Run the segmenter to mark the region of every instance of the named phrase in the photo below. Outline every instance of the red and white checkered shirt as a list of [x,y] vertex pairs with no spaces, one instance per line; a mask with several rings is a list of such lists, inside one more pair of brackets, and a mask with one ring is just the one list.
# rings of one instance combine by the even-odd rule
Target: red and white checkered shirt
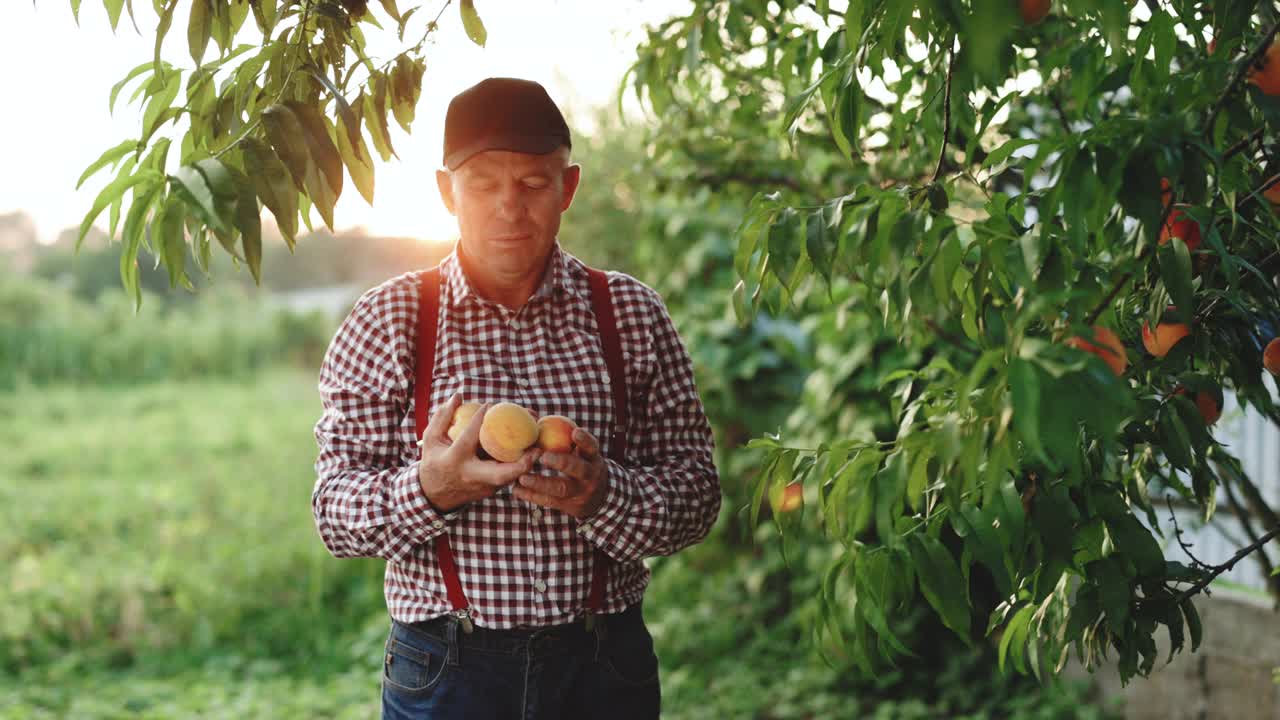
[[[568,623],[583,616],[589,591],[594,546],[614,558],[604,596],[603,613],[619,612],[640,599],[651,575],[642,558],[673,553],[705,538],[721,506],[713,436],[694,383],[691,360],[658,293],[625,273],[608,273],[628,384],[630,416],[625,459],[607,458],[609,489],[602,509],[584,521],[521,501],[504,488],[494,496],[442,515],[429,504],[419,485],[414,416],[414,389],[419,275],[419,270],[398,276],[364,293],[332,339],[318,376],[323,412],[314,429],[319,448],[312,505],[316,526],[328,550],[337,557],[380,557],[387,560],[384,589],[389,613],[403,623],[423,620],[451,611],[434,544],[434,537],[447,531],[475,624],[498,629]],[[464,274],[456,250],[443,260],[436,359],[428,414],[457,391],[469,402],[513,401],[537,413],[566,415],[597,439],[604,453],[614,430],[610,381],[593,310],[585,265],[555,245],[542,284],[518,312],[476,295]]]

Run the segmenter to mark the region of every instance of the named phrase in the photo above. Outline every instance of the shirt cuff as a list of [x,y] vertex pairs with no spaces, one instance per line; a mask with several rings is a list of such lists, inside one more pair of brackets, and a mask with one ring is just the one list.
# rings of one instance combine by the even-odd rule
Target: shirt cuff
[[604,550],[616,560],[620,560],[620,543],[623,536],[624,525],[635,497],[631,475],[627,469],[612,460],[606,459],[607,489],[603,504],[590,516],[579,521],[576,530],[585,539]]
[[422,489],[419,478],[419,462],[415,461],[406,468],[395,481],[394,492],[394,505],[399,520],[398,526],[412,545],[416,545],[432,539],[445,531],[448,523],[458,516],[460,508],[447,513],[442,513],[432,506]]

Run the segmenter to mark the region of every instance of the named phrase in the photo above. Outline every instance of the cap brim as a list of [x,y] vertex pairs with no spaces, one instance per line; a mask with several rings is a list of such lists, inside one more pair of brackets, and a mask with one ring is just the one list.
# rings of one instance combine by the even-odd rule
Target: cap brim
[[564,136],[556,134],[544,135],[504,134],[486,135],[482,139],[454,151],[444,158],[445,164],[450,170],[454,170],[478,153],[491,150],[501,150],[540,155],[550,153],[562,145],[569,144]]

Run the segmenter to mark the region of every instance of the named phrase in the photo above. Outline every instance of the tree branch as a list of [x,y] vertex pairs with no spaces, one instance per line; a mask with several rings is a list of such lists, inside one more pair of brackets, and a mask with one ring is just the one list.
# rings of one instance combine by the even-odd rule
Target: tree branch
[[1220,575],[1230,570],[1242,559],[1260,548],[1272,539],[1280,535],[1280,526],[1276,526],[1256,541],[1241,549],[1226,562],[1212,567],[1209,574],[1178,595],[1175,599],[1179,603],[1203,590],[1215,579]]
[[936,182],[941,174],[943,168],[950,130],[951,120],[951,92],[955,55],[953,38],[949,58],[944,97],[944,123],[941,146],[937,164],[931,182]]
[[[1221,473],[1221,467],[1219,463],[1219,479],[1231,505],[1235,509],[1236,515],[1245,533],[1252,542],[1259,543],[1259,537],[1252,523],[1250,513],[1239,500],[1230,482],[1226,482]],[[1272,578],[1273,566],[1265,548],[1259,547],[1255,556],[1269,588],[1278,601],[1280,596],[1277,592],[1280,587],[1276,582],[1277,578]]]
[[1266,126],[1262,126],[1245,138],[1236,143],[1226,150],[1223,155],[1223,161],[1246,149],[1262,137]]
[[1203,134],[1207,137],[1212,131],[1213,125],[1228,98],[1235,88],[1246,75],[1251,67],[1261,59],[1266,52],[1280,28],[1280,19],[1277,19],[1266,32],[1259,43],[1239,66],[1234,76],[1220,95],[1213,107],[1204,128]]

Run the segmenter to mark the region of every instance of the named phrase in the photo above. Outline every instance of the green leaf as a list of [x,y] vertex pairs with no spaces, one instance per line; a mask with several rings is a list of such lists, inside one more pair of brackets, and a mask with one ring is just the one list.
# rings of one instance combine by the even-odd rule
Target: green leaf
[[195,166],[188,165],[179,168],[169,176],[171,183],[171,195],[184,201],[196,216],[209,226],[225,232],[230,229],[224,213],[225,206],[229,205],[224,197],[215,197],[214,191],[205,177]]
[[[343,183],[342,158],[330,134],[327,119],[311,104],[290,102],[286,104],[292,111],[304,129],[311,159],[319,168],[327,182],[335,198],[340,195]],[[311,190],[312,199],[316,201],[316,193]]]
[[282,162],[270,148],[255,138],[249,137],[243,143],[246,173],[253,182],[256,194],[271,211],[282,235],[292,251],[297,233],[297,194],[290,180],[288,171]]
[[1028,636],[1030,623],[1035,607],[1028,604],[1020,608],[1014,615],[1004,629],[998,652],[998,666],[1002,672],[1006,671],[1006,658],[1011,649],[1013,653],[1014,665],[1021,671],[1025,672],[1026,668],[1024,659],[1026,642]]
[[75,185],[75,189],[79,189],[86,180],[107,165],[116,163],[122,157],[137,148],[139,142],[131,139],[124,141],[103,153],[100,157],[86,168]]
[[1009,377],[1013,406],[1013,422],[1019,436],[1035,454],[1045,462],[1054,462],[1048,456],[1041,442],[1040,417],[1040,392],[1038,372],[1032,363],[1021,358],[1014,358],[1009,364]]
[[261,120],[269,141],[275,152],[287,167],[297,189],[303,189],[310,159],[305,131],[299,119],[289,107],[283,104],[277,104],[269,107],[262,113]]
[[185,275],[186,242],[184,232],[184,222],[186,211],[183,199],[171,192],[167,197],[154,227],[158,235],[154,242],[161,248],[161,256],[168,272],[170,287],[175,288]]
[[104,0],[104,5],[107,12],[110,26],[114,33],[117,28],[118,23],[124,4],[124,0]]
[[96,198],[91,208],[82,221],[77,238],[75,249],[77,254],[92,224],[101,213],[127,190],[141,183],[158,181],[162,176],[156,171],[145,169],[131,176],[118,178],[103,189]]
[[1013,152],[1023,147],[1036,144],[1042,141],[1037,138],[1015,138],[1005,142],[999,147],[990,153],[982,163],[981,167],[984,169],[997,165],[1003,162],[1011,156]]
[[142,298],[138,272],[137,258],[143,234],[146,229],[146,216],[158,198],[163,200],[163,178],[157,173],[153,181],[139,185],[134,191],[134,200],[126,217],[122,230],[122,247],[119,263],[119,267],[122,284],[128,294],[135,298],[135,310],[140,307]]
[[970,643],[971,622],[969,606],[967,602],[967,585],[953,556],[937,539],[923,533],[915,533],[908,547],[916,568],[916,576],[923,594],[947,627],[957,634],[966,644]]
[[352,113],[352,125],[348,125],[346,116],[339,114],[336,133],[340,154],[349,174],[360,193],[371,207],[374,202],[374,170],[373,161],[359,129],[361,120],[358,109],[363,106],[358,104],[356,113]]
[[364,118],[366,127],[376,149],[384,162],[388,161],[394,156],[398,158],[390,142],[389,126],[386,113],[387,101],[386,89],[387,79],[385,75],[379,74],[371,78],[370,83],[373,89],[372,93],[364,96]]
[[381,0],[381,3],[384,9],[390,17],[398,22],[401,20],[401,16],[396,4],[396,0]]
[[402,54],[398,58],[390,77],[392,96],[392,109],[397,122],[406,133],[410,133],[421,91],[421,83],[425,65],[422,61],[411,61],[407,56]]
[[236,203],[236,226],[240,231],[245,260],[248,264],[256,285],[261,286],[261,275],[262,243],[260,221],[261,210],[256,196],[253,191],[246,188],[242,188]]
[[1192,269],[1189,251],[1184,241],[1179,237],[1172,237],[1169,242],[1161,246],[1158,252],[1161,277],[1175,304],[1184,317],[1190,317],[1194,312],[1195,307],[1192,286]]
[[154,63],[149,61],[141,64],[132,69],[128,75],[113,86],[110,92],[109,99],[109,113],[113,113],[114,109],[114,105],[120,92],[126,84],[140,75],[148,71],[154,71],[155,67]]
[[1203,631],[1200,617],[1192,601],[1192,597],[1181,599],[1180,606],[1185,617],[1191,640],[1191,649],[1193,653],[1198,649],[1201,643]]
[[487,39],[487,32],[474,6],[474,0],[461,0],[460,7],[460,13],[467,36],[477,45],[484,47]]
[[192,0],[187,34],[190,56],[197,67],[200,65],[212,33],[212,9],[210,5],[211,0]]

